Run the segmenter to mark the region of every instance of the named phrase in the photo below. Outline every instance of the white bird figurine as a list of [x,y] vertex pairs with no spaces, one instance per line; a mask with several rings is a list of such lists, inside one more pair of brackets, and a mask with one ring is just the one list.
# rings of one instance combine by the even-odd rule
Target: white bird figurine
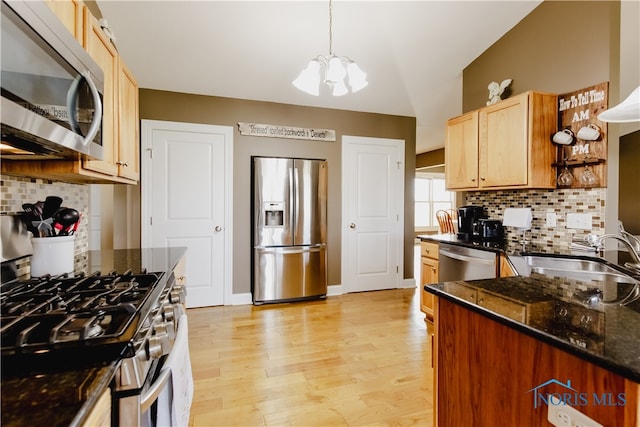
[[489,95],[489,101],[487,101],[487,105],[491,105],[496,103],[502,99],[502,95],[512,82],[512,79],[505,79],[499,84],[496,82],[492,82],[488,85]]

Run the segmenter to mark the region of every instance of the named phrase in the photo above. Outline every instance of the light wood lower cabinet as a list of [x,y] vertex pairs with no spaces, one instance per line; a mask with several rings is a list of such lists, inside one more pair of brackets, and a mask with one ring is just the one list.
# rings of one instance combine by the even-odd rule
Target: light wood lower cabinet
[[[538,426],[547,425],[547,404],[534,404],[534,393],[530,391],[554,378],[562,381],[571,380],[571,386],[582,393],[612,396],[626,395],[626,405],[581,405],[578,410],[604,426],[640,426],[640,385],[578,357],[559,349],[443,298],[436,298],[434,314],[434,425],[441,427],[474,426]],[[545,393],[562,393],[567,391],[556,384],[545,386]]]
[[499,259],[499,273],[500,271],[499,277],[510,277],[517,276],[517,274],[509,261],[507,256],[504,254],[500,254]]
[[106,389],[102,394],[90,412],[82,426],[83,427],[111,427],[111,389]]
[[439,244],[432,242],[421,242],[421,311],[425,313],[427,319],[433,319],[433,303],[434,295],[424,290],[424,285],[438,282],[438,254]]

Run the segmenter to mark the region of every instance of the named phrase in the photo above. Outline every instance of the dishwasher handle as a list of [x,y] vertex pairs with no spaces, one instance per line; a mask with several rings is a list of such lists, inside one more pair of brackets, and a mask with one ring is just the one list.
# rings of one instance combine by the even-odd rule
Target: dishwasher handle
[[440,256],[444,256],[458,260],[467,262],[471,262],[479,264],[490,265],[495,265],[495,260],[490,259],[486,259],[469,256],[459,254],[451,252],[445,249],[440,249]]

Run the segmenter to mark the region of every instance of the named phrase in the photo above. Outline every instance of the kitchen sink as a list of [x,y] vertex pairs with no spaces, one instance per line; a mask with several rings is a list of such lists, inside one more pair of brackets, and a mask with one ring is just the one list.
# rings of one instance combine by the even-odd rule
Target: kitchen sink
[[639,281],[607,264],[596,260],[588,260],[575,258],[529,255],[522,256],[524,263],[529,267],[529,271],[556,277],[565,277],[579,280],[598,281],[608,283],[640,283]]
[[[528,276],[532,273],[542,274],[553,277],[560,277],[594,283],[594,287],[586,291],[577,292],[574,296],[581,304],[590,305],[599,303],[617,305],[627,305],[631,303],[640,302],[640,280],[608,264],[604,260],[564,257],[566,256],[538,255],[531,255],[509,257],[519,275]],[[616,286],[613,299],[605,298],[602,290],[608,285]],[[633,308],[638,308],[636,303]]]

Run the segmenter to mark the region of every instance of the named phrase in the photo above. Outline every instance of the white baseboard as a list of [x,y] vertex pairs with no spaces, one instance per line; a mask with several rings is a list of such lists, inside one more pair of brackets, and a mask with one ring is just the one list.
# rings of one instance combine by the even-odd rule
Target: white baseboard
[[249,291],[248,293],[234,294],[231,295],[231,300],[230,302],[224,305],[249,305],[253,304],[252,297],[251,293]]
[[327,296],[335,296],[342,295],[344,292],[343,288],[341,284],[336,284],[338,285],[329,285],[328,288],[327,292]]
[[405,278],[400,284],[400,288],[414,288],[416,287],[416,283],[415,278]]

